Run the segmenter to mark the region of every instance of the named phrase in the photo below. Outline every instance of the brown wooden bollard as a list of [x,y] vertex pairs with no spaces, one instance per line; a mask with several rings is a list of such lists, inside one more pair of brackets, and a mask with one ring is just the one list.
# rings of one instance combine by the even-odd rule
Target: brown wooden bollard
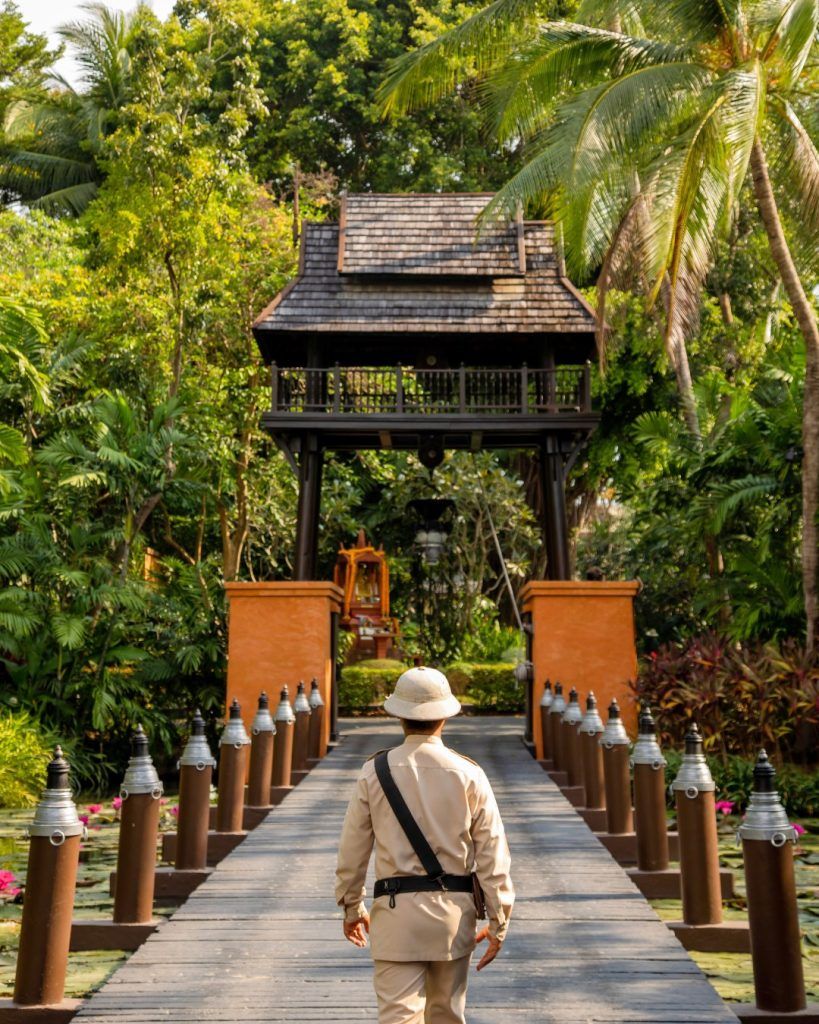
[[561,743],[569,787],[582,787],[582,766],[580,751],[578,729],[583,716],[578,700],[578,695],[576,690],[573,686],[569,693],[569,699],[562,717],[561,726]]
[[638,737],[633,750],[632,761],[634,772],[634,811],[637,846],[637,866],[639,871],[665,871],[669,866],[668,828],[666,810],[665,761],[657,741],[655,723],[648,706],[644,705],[639,717]]
[[257,712],[251,726],[250,764],[247,797],[248,805],[254,807],[266,807],[270,805],[270,789],[272,782],[273,754],[274,739],[276,728],[269,710],[268,694],[264,691],[259,695]]
[[552,758],[555,771],[565,771],[565,765],[562,750],[561,737],[562,717],[566,707],[566,703],[563,693],[563,687],[560,682],[556,682],[554,688],[554,694],[549,713],[549,724],[551,739]]
[[272,782],[274,787],[289,787],[291,783],[291,771],[295,717],[288,698],[288,689],[285,685],[281,691],[280,700],[275,717],[276,736],[274,746],[273,771]]
[[696,724],[692,724],[685,737],[685,753],[678,773],[671,787],[675,795],[682,887],[683,922],[687,925],[697,926],[721,923],[723,918],[715,803],[715,785],[704,755],[702,739]]
[[547,763],[544,767],[548,766],[549,761],[553,764],[553,756],[550,719],[549,714],[553,700],[552,686],[550,680],[546,679],[544,686],[544,690],[540,702],[540,717],[543,755],[543,760]]
[[[309,748],[309,736],[311,709],[305,690],[304,682],[300,681],[297,688],[297,693],[293,707],[295,718],[293,741],[291,781],[295,782],[301,778],[308,769],[307,761]],[[293,773],[298,773],[294,779]]]
[[114,898],[113,919],[116,924],[147,924],[152,922],[160,803],[163,787],[150,756],[147,736],[138,724],[131,741],[131,756],[123,780],[120,792],[122,800],[117,862],[117,884]]
[[606,812],[606,829],[609,834],[620,834],[632,832],[633,828],[629,763],[629,740],[620,716],[619,704],[613,699],[608,710],[608,721],[599,739],[603,754]]
[[308,752],[308,758],[314,762],[322,758],[325,703],[321,695],[318,681],[314,678],[311,682],[311,692],[309,698],[311,713],[309,723]]
[[746,816],[738,831],[742,846],[745,872],[756,1004],[759,1010],[777,1013],[794,1013],[806,1008],[806,999],[794,873],[792,844],[796,842],[796,834],[779,799],[774,770],[764,750],[759,755],[754,770],[754,786]]
[[215,832],[232,833],[241,832],[243,828],[244,791],[249,751],[250,740],[244,727],[239,701],[234,698],[229,709],[229,717],[220,738],[219,751],[219,774]]
[[578,730],[578,734],[583,771],[583,782],[585,797],[585,808],[592,810],[601,810],[605,808],[605,785],[603,765],[603,754],[599,739],[605,729],[597,709],[595,694],[589,692],[586,701],[586,710]]
[[210,803],[210,790],[215,763],[205,737],[205,723],[198,709],[193,718],[190,736],[178,764],[180,769],[179,802],[175,862],[176,870],[201,870],[206,868],[207,858]]
[[63,1001],[71,931],[73,905],[81,839],[84,829],[72,800],[68,781],[69,767],[58,746],[47,769],[47,782],[29,831],[31,838],[13,1000],[19,1006],[56,1005]]

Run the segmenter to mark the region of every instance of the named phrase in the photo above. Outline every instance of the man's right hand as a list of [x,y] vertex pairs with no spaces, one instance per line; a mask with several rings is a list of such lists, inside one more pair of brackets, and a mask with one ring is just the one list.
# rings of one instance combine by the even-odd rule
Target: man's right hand
[[476,936],[475,940],[476,946],[480,943],[488,940],[488,947],[482,957],[477,966],[478,971],[489,965],[496,957],[501,947],[501,941],[496,938],[490,936],[488,926],[480,931]]
[[343,929],[345,938],[356,946],[363,948],[367,946],[367,934],[369,931],[369,917],[366,913],[365,915],[354,920],[343,922]]

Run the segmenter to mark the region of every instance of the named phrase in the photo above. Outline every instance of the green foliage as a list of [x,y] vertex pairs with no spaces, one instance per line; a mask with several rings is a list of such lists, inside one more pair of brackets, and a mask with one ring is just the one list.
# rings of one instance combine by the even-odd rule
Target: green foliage
[[13,713],[5,711],[0,713],[0,807],[17,808],[31,806],[36,803],[45,781],[45,768],[51,757],[48,741],[36,721],[26,713],[20,711]]
[[666,645],[643,660],[635,691],[638,697],[651,703],[663,742],[666,746],[680,745],[689,723],[695,720],[703,736],[705,751],[725,761],[738,754],[752,763],[762,746],[780,761],[802,754],[819,724],[819,661],[792,640],[777,644],[740,646],[712,633],[688,640],[684,645]]
[[[819,814],[819,771],[804,769],[792,764],[786,763],[777,766],[776,782],[779,793],[786,810],[793,819],[814,818]],[[709,766],[716,785],[716,798],[734,803],[733,814],[742,814],[747,808],[753,787],[754,757],[729,756],[724,759],[709,759]],[[682,756],[678,751],[665,751],[667,763],[666,776],[669,781],[675,777],[680,765]],[[674,795],[669,793],[669,806],[674,807]]]
[[739,641],[800,635],[803,615],[798,556],[801,521],[800,450],[803,358],[790,333],[784,332],[750,371],[731,383],[712,370],[697,387],[699,415],[704,428],[703,439],[697,444],[669,410],[634,407],[633,425],[614,428],[615,407],[605,404],[603,436],[593,441],[590,462],[583,469],[592,477],[609,471],[617,501],[599,512],[579,544],[579,566],[598,565],[609,578],[639,577],[644,586],[636,604],[639,642],[649,648],[719,623],[721,630]]
[[498,185],[515,163],[514,147],[500,148],[482,133],[480,114],[460,96],[442,100],[433,110],[385,122],[374,93],[389,60],[453,25],[476,8],[474,3],[445,0],[303,0],[296,4],[283,0],[263,0],[257,54],[269,114],[250,143],[251,162],[262,180],[273,180],[278,190],[290,194],[295,165],[308,175],[325,190],[334,183],[356,190],[391,191],[477,190]]
[[407,666],[399,662],[387,661],[387,665],[382,661],[378,667],[370,667],[367,662],[346,666],[341,671],[339,685],[339,707],[346,709],[363,709],[381,702],[392,690],[400,675],[405,671]]
[[507,662],[492,664],[493,663],[456,662],[443,669],[455,692],[466,696],[472,704],[483,710],[492,710],[501,713],[522,711],[524,698],[522,688],[516,681],[514,675],[514,665]]

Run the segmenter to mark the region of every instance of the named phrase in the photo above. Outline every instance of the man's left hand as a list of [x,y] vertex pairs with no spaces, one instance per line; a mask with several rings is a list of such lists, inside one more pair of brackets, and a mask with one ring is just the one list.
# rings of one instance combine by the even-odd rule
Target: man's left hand
[[367,946],[367,936],[370,920],[368,915],[364,914],[363,916],[351,921],[343,921],[343,929],[345,938],[356,946],[363,948]]
[[488,941],[488,946],[477,966],[478,971],[489,965],[496,957],[501,947],[501,941],[496,938],[490,936],[488,925],[478,933],[475,938],[476,946],[483,941]]

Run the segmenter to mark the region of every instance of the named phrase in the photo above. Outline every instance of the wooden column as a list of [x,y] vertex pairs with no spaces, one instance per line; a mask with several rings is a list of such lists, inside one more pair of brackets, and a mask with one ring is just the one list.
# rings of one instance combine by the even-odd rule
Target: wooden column
[[570,566],[568,540],[568,528],[565,504],[565,487],[562,456],[560,452],[557,438],[548,434],[540,449],[540,472],[543,495],[544,518],[543,527],[547,553],[547,578],[551,580],[570,580]]
[[309,433],[304,436],[302,440],[299,468],[299,487],[294,578],[299,581],[313,580],[317,579],[318,533],[321,499],[321,482],[323,462],[323,452],[316,433]]

